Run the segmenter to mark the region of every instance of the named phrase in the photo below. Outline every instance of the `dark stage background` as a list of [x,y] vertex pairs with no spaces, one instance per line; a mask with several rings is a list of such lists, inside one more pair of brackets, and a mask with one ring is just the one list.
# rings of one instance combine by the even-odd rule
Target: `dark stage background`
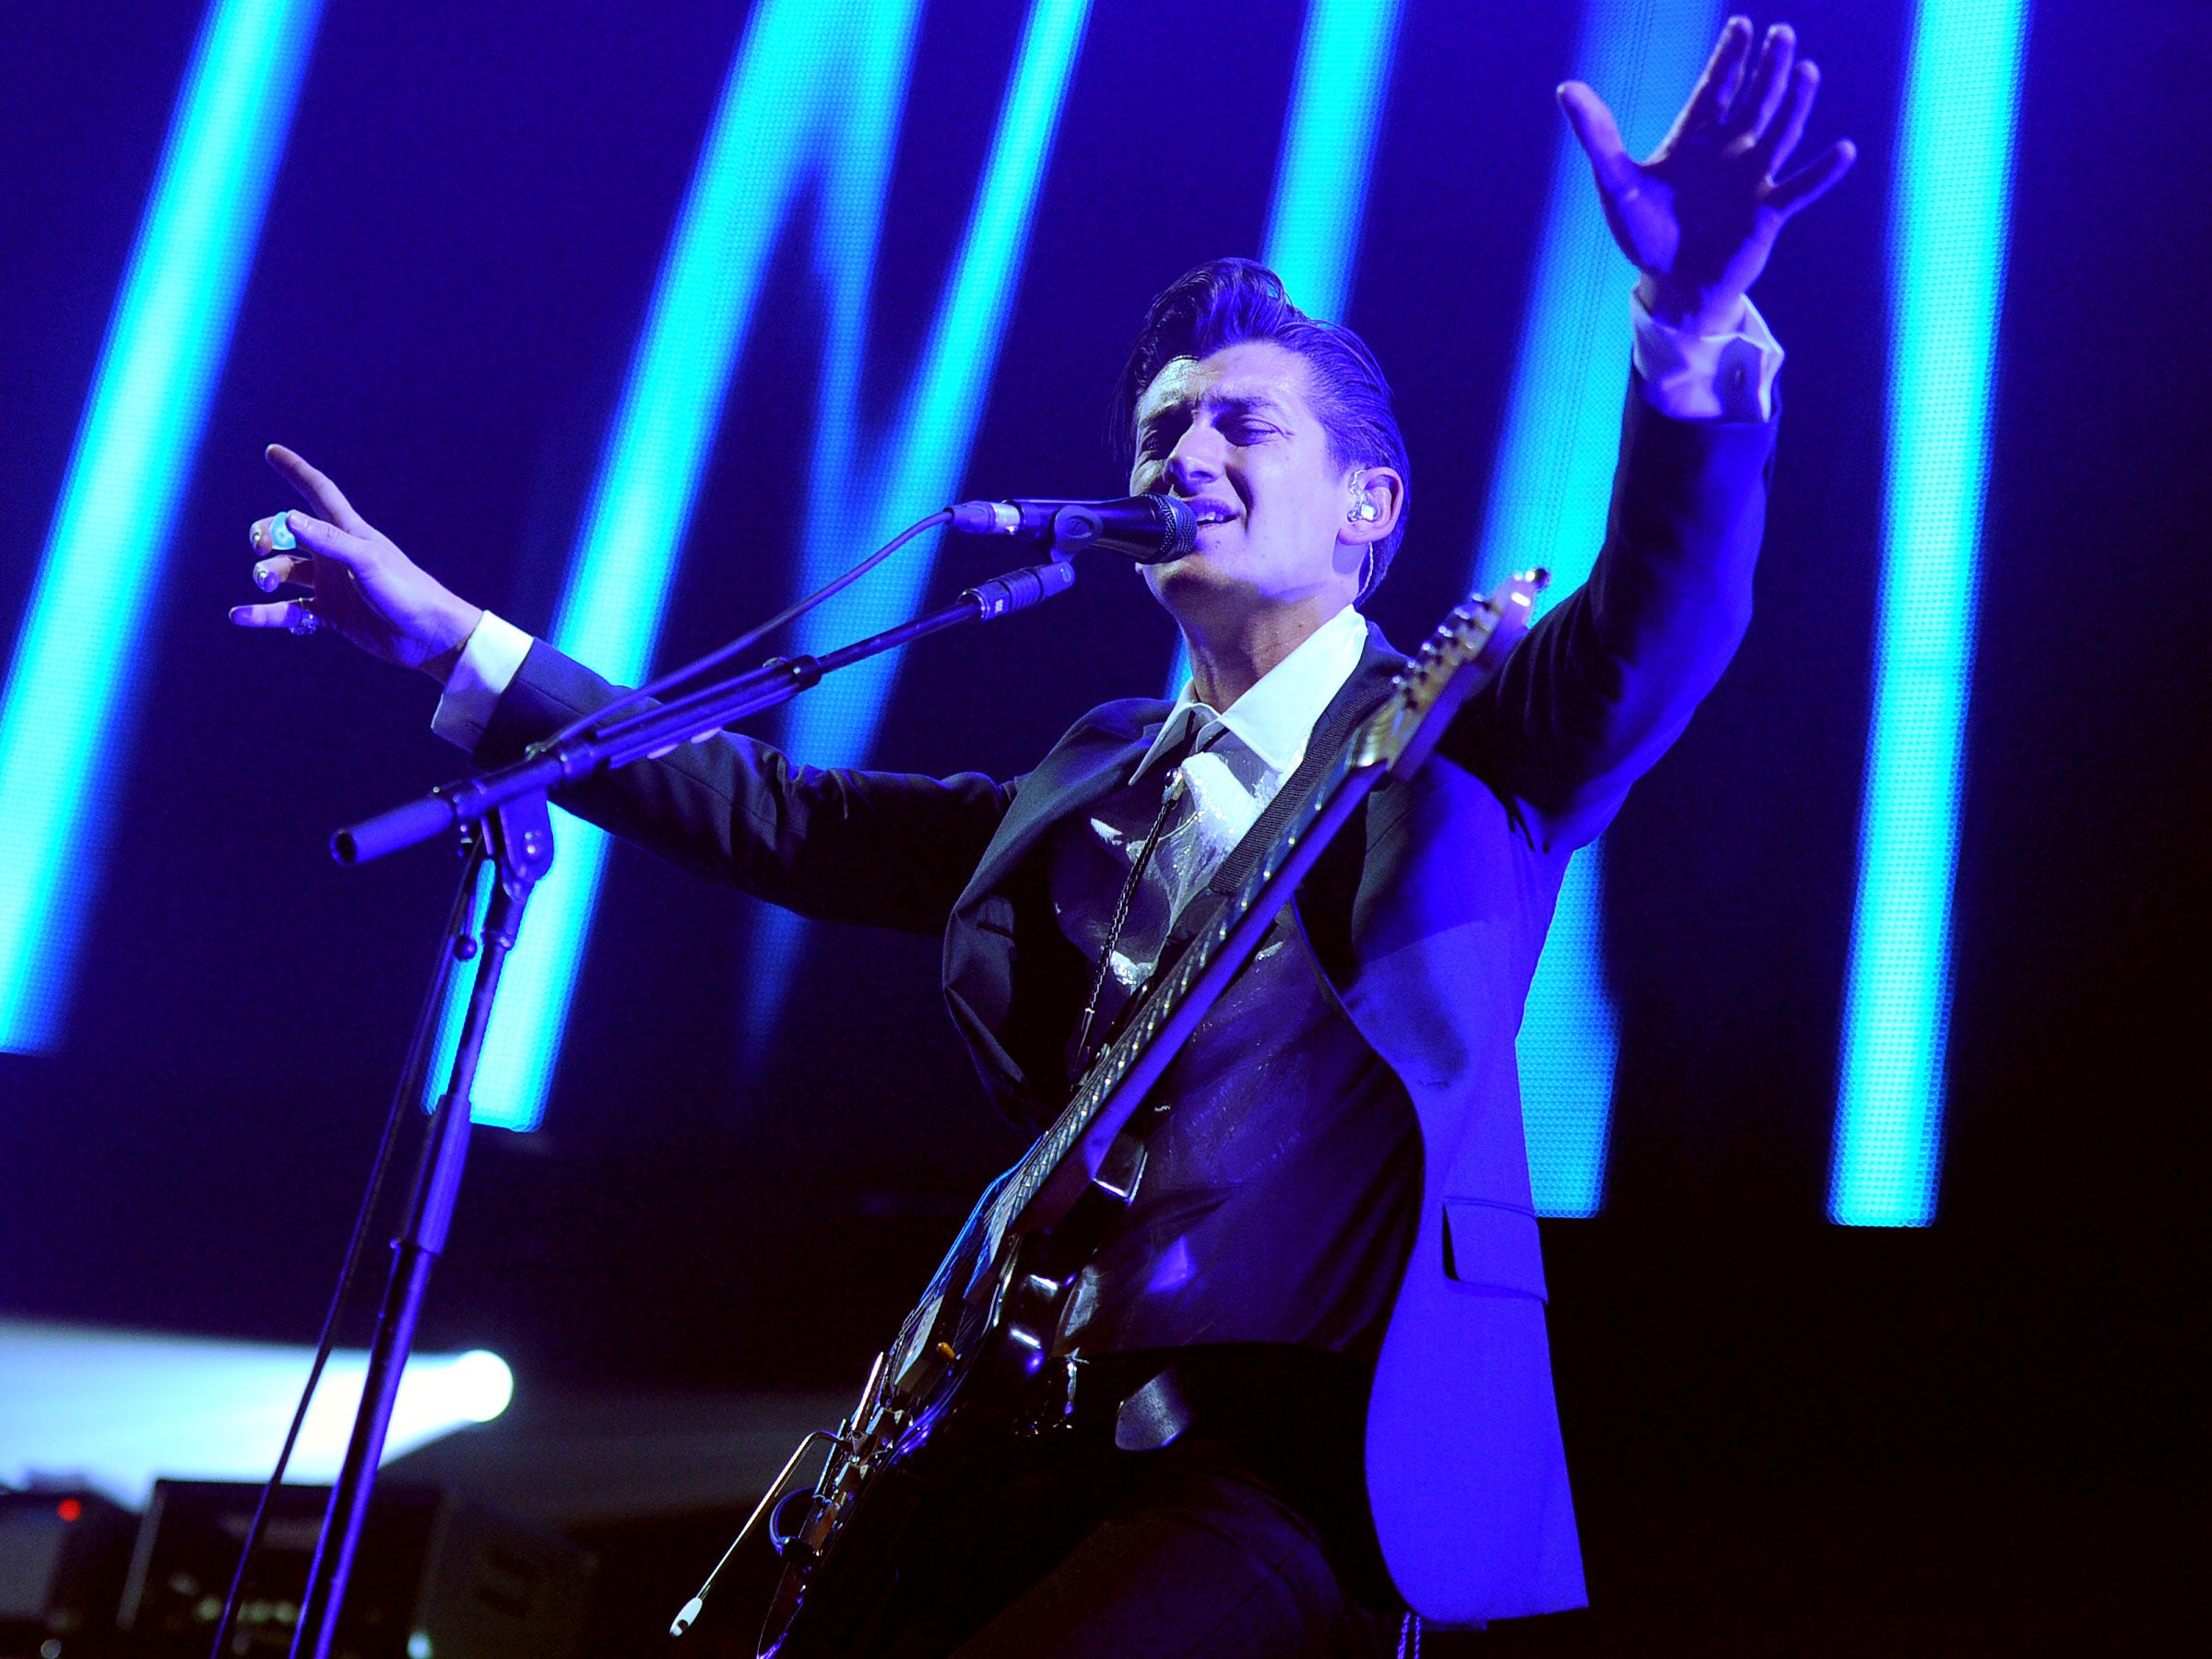
[[[1926,1230],[1839,1229],[1823,1219],[1843,970],[1850,936],[1883,484],[1889,179],[1908,8],[1814,0],[1791,14],[1826,77],[1812,142],[1854,136],[1858,172],[1788,232],[1757,298],[1789,350],[1784,430],[1753,631],[1729,677],[1612,833],[1605,913],[1624,1035],[1607,1203],[1597,1219],[1546,1223],[1555,1363],[1599,1610],[1523,1641],[1627,1644],[1638,1628],[1864,1651],[2144,1634],[2182,1576],[2197,1468],[2199,1037],[2206,1022],[2206,12],[2196,5],[2038,4],[2029,35],[1969,741],[1941,1214]],[[20,1315],[304,1342],[315,1328],[403,1048],[452,877],[431,851],[345,872],[323,850],[328,830],[452,775],[455,756],[428,731],[432,688],[335,644],[232,631],[223,610],[248,598],[246,524],[290,503],[258,451],[282,440],[339,479],[362,512],[459,590],[534,631],[547,628],[612,402],[745,7],[329,1],[162,585],[112,597],[152,616],[106,876],[62,1049],[0,1059],[1,1309]],[[499,1350],[528,1390],[846,1386],[891,1327],[979,1182],[1011,1155],[940,1010],[932,942],[817,930],[772,1045],[742,1041],[737,963],[754,909],[622,847],[613,856],[546,1126],[528,1136],[481,1129],[423,1344]],[[1259,253],[1303,7],[1101,0],[1090,21],[962,495],[1119,492],[1101,435],[1105,396],[1149,296],[1204,256]],[[1406,4],[1350,310],[1396,384],[1415,472],[1412,536],[1374,614],[1405,644],[1455,598],[1482,516],[1574,44],[1578,8]],[[0,613],[12,628],[30,587],[200,6],[35,0],[0,13]],[[1093,702],[1158,688],[1173,639],[1132,575],[1102,567],[1053,610],[910,653],[874,752],[882,766],[1017,773]],[[822,322],[802,211],[789,225],[720,429],[658,654],[673,663],[775,607],[792,587]],[[874,302],[868,398],[905,385],[998,110],[1016,10],[941,0],[924,12]],[[948,543],[932,597],[995,569],[991,550]]]

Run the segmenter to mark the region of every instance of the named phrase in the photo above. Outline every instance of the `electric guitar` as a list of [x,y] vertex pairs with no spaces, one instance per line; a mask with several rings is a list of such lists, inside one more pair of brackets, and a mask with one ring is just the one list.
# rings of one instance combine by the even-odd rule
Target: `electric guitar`
[[[818,1438],[831,1442],[821,1477],[777,1505],[769,1530],[786,1565],[756,1651],[790,1659],[845,1653],[864,1641],[896,1582],[903,1541],[926,1517],[930,1498],[1010,1438],[1048,1433],[1069,1407],[1066,1362],[1053,1362],[1053,1338],[1079,1273],[1132,1195],[1141,1165],[1141,1143],[1120,1137],[1124,1126],[1264,936],[1326,847],[1372,789],[1420,767],[1465,699],[1495,672],[1525,632],[1546,574],[1533,571],[1455,609],[1396,677],[1385,704],[1357,726],[1336,757],[1290,811],[1243,881],[1165,973],[1157,974],[1117,1034],[1088,1068],[1059,1118],[983,1195],[891,1347],[875,1360],[855,1410],[834,1433],[808,1437],[747,1523],[741,1542]],[[678,1635],[698,1616],[704,1588],[675,1622]]]

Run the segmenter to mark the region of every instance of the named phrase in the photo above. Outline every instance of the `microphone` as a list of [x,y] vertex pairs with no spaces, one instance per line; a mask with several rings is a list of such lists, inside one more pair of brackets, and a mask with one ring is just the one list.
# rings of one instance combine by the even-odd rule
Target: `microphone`
[[1187,503],[1163,494],[1146,494],[1115,500],[1088,502],[1043,499],[964,502],[950,507],[951,527],[965,533],[1031,537],[1046,542],[1059,559],[1087,546],[1118,552],[1140,563],[1152,564],[1176,560],[1196,550],[1197,523]]

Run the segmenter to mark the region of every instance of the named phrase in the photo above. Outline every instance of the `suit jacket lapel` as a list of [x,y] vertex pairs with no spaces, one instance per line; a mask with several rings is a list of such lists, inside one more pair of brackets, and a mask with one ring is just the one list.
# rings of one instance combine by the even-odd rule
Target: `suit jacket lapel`
[[[1057,1108],[1066,1090],[1056,1056],[1066,1034],[1061,1020],[1081,1001],[1082,985],[1071,982],[1069,1009],[1059,1011],[1050,989],[1055,925],[1042,883],[1016,876],[1053,824],[1101,800],[1125,780],[1166,717],[1167,705],[1147,699],[1106,705],[1085,716],[1017,786],[1012,803],[951,915],[945,940],[941,983],[947,1004],[995,1101],[1012,1122],[1033,1128]],[[1030,997],[1017,996],[1018,960],[1025,937],[1042,958],[1028,966]],[[1076,965],[1081,954],[1062,940],[1058,946]],[[1017,899],[1023,890],[1030,894],[1031,912],[1025,915]],[[1040,968],[1046,970],[1042,1001],[1038,1000]]]
[[1000,889],[1018,864],[1032,852],[1052,824],[1097,802],[1123,784],[1164,723],[1170,705],[1158,700],[1130,700],[1102,706],[1082,718],[1018,785],[1013,801],[955,907],[955,916],[970,910],[979,899]]

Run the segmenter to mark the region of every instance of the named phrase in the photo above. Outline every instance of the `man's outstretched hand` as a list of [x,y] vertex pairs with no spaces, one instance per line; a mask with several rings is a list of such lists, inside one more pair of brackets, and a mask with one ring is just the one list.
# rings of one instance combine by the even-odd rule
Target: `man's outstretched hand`
[[1725,333],[1738,326],[1744,296],[1764,268],[1782,224],[1837,184],[1856,159],[1855,146],[1839,139],[1805,165],[1777,178],[1800,142],[1820,83],[1816,65],[1796,59],[1794,32],[1783,23],[1768,30],[1755,65],[1750,63],[1753,30],[1747,18],[1729,18],[1695,90],[1657,150],[1642,164],[1628,157],[1610,109],[1591,87],[1572,80],[1558,89],[1559,102],[1591,163],[1609,227],[1622,250],[1644,275],[1639,291],[1656,320],[1701,334]]
[[[288,585],[308,589],[305,597],[236,607],[229,614],[239,626],[307,631],[328,627],[377,658],[427,672],[444,684],[483,612],[451,593],[358,515],[336,485],[297,455],[280,445],[270,445],[266,456],[299,491],[319,516],[296,510],[257,521],[250,528],[251,540],[260,558],[253,569],[255,584],[267,593]],[[279,520],[298,547],[282,549]]]

